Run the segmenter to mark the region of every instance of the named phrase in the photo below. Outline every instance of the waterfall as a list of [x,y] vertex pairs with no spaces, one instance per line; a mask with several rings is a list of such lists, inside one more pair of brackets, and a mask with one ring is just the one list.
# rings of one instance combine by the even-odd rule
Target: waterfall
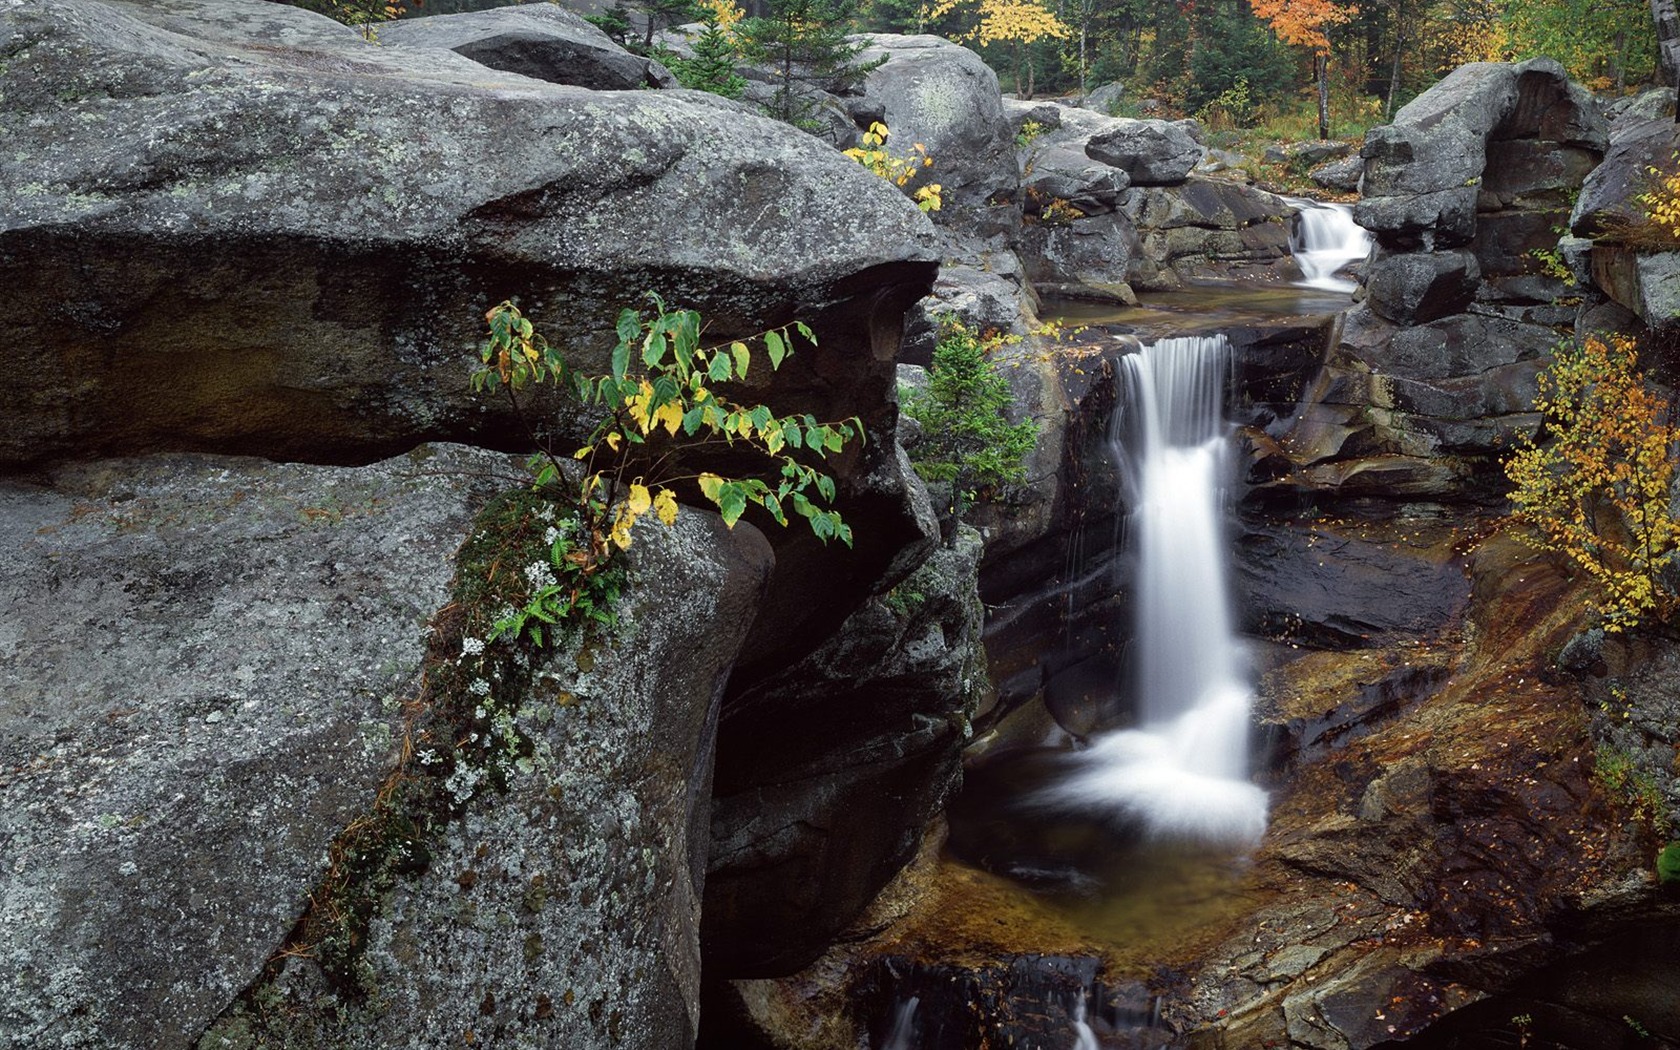
[[1076,1040],[1072,1050],[1101,1050],[1093,1030],[1087,1020],[1088,1015],[1085,996],[1083,993],[1077,998],[1073,1020]]
[[892,1026],[883,1045],[881,1050],[914,1050],[914,1021],[920,998],[913,995],[895,1008],[894,1019]]
[[1250,697],[1233,628],[1226,583],[1227,551],[1221,524],[1228,437],[1223,417],[1223,393],[1230,349],[1223,335],[1165,339],[1121,359],[1126,389],[1113,440],[1133,511],[1130,523],[1140,566],[1135,596],[1136,626],[1133,645],[1140,695],[1138,729],[1098,735],[1080,755],[1080,769],[1038,801],[1062,808],[1117,812],[1141,823],[1148,835],[1243,846],[1256,843],[1266,827],[1266,794],[1246,779]]
[[1351,208],[1344,204],[1325,203],[1302,198],[1284,198],[1299,210],[1291,226],[1290,248],[1304,276],[1303,286],[1350,294],[1357,287],[1355,282],[1334,275],[1344,267],[1367,257],[1372,241],[1369,233],[1353,221]]

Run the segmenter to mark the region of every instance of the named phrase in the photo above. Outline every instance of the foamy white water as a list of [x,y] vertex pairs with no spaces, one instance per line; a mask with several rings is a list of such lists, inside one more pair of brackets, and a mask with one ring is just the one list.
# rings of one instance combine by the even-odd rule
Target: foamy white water
[[1038,800],[1044,804],[1087,811],[1113,810],[1140,821],[1151,836],[1239,845],[1254,844],[1265,831],[1266,794],[1247,780],[1248,731],[1252,702],[1232,624],[1225,576],[1229,555],[1222,531],[1222,500],[1228,442],[1222,411],[1229,348],[1223,336],[1165,339],[1123,359],[1130,440],[1116,449],[1129,483],[1139,565],[1133,650],[1138,664],[1139,728],[1097,736],[1079,756],[1080,769]]
[[1366,259],[1372,244],[1370,233],[1354,222],[1351,207],[1345,204],[1320,202],[1302,198],[1284,198],[1292,205],[1300,209],[1291,229],[1290,248],[1304,276],[1303,286],[1351,294],[1358,285],[1353,280],[1336,276],[1337,272],[1351,263]]

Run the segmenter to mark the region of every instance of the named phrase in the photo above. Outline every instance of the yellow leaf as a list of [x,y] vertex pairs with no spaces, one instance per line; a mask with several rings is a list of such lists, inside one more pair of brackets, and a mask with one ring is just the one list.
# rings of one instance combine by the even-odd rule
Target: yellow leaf
[[678,505],[670,489],[661,489],[653,499],[653,510],[660,521],[668,526],[675,522],[678,511]]
[[703,495],[708,499],[715,502],[723,484],[723,480],[720,476],[710,473],[702,473],[697,480]]
[[674,436],[682,424],[683,412],[678,402],[667,402],[654,411],[653,422],[656,426],[662,423],[670,435]]
[[632,515],[638,516],[647,511],[651,504],[651,495],[647,486],[640,483],[632,483],[629,488],[629,496],[627,502],[628,509]]
[[622,441],[621,435],[615,432],[610,432],[606,435],[605,440],[611,450],[617,452]]

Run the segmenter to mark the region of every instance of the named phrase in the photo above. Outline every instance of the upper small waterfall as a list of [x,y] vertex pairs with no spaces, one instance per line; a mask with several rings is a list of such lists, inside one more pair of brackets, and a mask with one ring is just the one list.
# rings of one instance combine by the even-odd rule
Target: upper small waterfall
[[1246,779],[1251,692],[1245,683],[1228,600],[1222,517],[1228,438],[1222,409],[1229,350],[1225,337],[1166,338],[1122,359],[1125,392],[1114,440],[1132,509],[1131,526],[1139,562],[1133,647],[1140,716],[1138,729],[1099,735],[1081,755],[1081,769],[1040,801],[1058,806],[1117,807],[1154,835],[1242,845],[1258,841],[1266,822],[1266,794]]
[[1335,276],[1343,267],[1367,257],[1372,243],[1371,234],[1353,221],[1351,207],[1345,204],[1321,202],[1303,198],[1284,198],[1292,205],[1300,209],[1291,225],[1290,248],[1304,276],[1303,285],[1331,291],[1350,293],[1357,287],[1355,281]]

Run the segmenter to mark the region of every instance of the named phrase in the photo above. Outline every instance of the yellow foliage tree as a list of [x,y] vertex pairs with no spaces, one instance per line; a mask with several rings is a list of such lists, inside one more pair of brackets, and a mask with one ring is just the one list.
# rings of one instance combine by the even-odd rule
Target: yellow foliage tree
[[1511,497],[1516,519],[1533,527],[1535,545],[1562,553],[1590,575],[1601,590],[1600,609],[1610,632],[1630,628],[1652,613],[1666,621],[1675,600],[1661,580],[1662,570],[1680,548],[1680,526],[1673,514],[1671,494],[1680,439],[1669,403],[1648,386],[1636,367],[1635,341],[1620,334],[1560,345],[1550,366],[1541,374],[1535,407],[1544,414],[1548,442],[1525,441],[1507,460],[1506,473],[1516,487]]
[[1250,5],[1256,16],[1269,23],[1279,40],[1286,44],[1306,47],[1313,52],[1318,102],[1318,132],[1321,139],[1329,139],[1328,90],[1328,62],[1331,43],[1327,34],[1328,27],[1348,22],[1359,10],[1355,4],[1340,5],[1332,0],[1250,0]]
[[[1044,39],[1067,39],[1071,34],[1070,29],[1052,12],[1033,0],[979,0],[972,12],[973,28],[959,38],[987,45],[1008,45],[1012,51],[1016,95],[1030,100],[1034,87],[1034,70],[1028,45]],[[939,0],[925,14],[925,21],[941,18],[969,5],[973,0]]]

